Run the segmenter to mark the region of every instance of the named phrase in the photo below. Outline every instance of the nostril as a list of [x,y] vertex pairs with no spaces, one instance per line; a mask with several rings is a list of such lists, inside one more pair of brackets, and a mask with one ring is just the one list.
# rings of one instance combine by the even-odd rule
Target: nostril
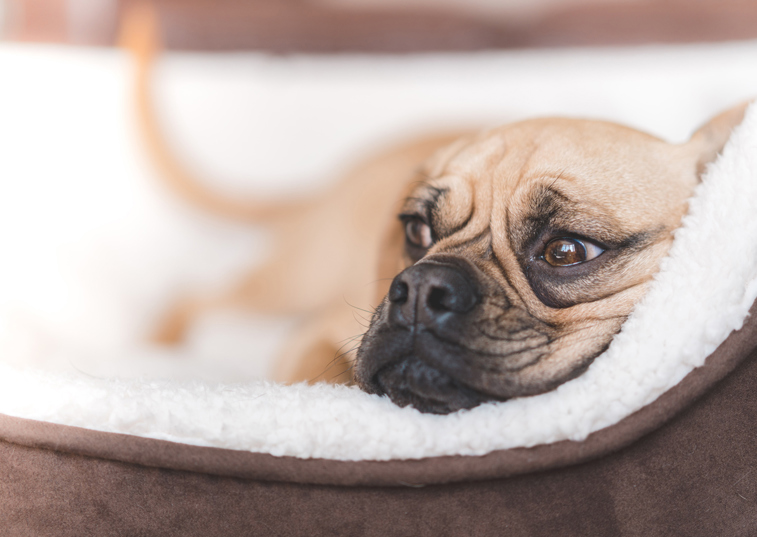
[[465,281],[452,279],[446,282],[433,284],[426,286],[425,293],[421,290],[421,296],[425,295],[425,307],[431,312],[442,313],[446,312],[461,313],[465,313],[471,310],[478,302],[477,296],[473,288]]
[[403,304],[407,301],[408,297],[408,286],[405,282],[398,279],[395,279],[392,284],[389,291],[388,296],[390,302],[397,304]]
[[443,288],[439,287],[435,287],[430,290],[427,299],[427,304],[430,309],[438,311],[447,311],[450,309],[448,303],[447,291]]

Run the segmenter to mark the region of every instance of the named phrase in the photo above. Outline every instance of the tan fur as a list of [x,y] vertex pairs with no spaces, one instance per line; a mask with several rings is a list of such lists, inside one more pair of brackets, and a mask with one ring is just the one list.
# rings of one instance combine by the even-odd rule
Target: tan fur
[[[340,349],[350,349],[359,336],[355,331],[355,310],[345,303],[345,293],[356,306],[378,305],[384,298],[392,278],[411,263],[404,251],[404,228],[395,217],[406,199],[430,185],[448,190],[435,212],[435,219],[452,232],[434,245],[427,255],[453,254],[470,260],[506,293],[507,299],[547,326],[564,327],[557,337],[561,348],[523,373],[531,383],[571,369],[581,347],[605,341],[607,334],[614,334],[646,288],[662,256],[666,253],[703,166],[713,159],[743,114],[744,106],[725,113],[703,127],[685,144],[675,146],[629,128],[603,122],[552,118],[527,121],[460,138],[460,134],[435,136],[396,147],[357,167],[334,188],[313,199],[294,203],[270,204],[230,200],[204,188],[171,154],[156,123],[149,93],[150,69],[158,47],[157,21],[148,4],[140,4],[130,12],[123,34],[124,45],[135,54],[137,65],[135,96],[145,145],[169,187],[194,204],[224,216],[269,226],[275,232],[277,248],[267,263],[218,297],[188,298],[173,306],[154,336],[161,343],[178,343],[196,315],[213,308],[253,308],[258,311],[307,314],[308,320],[279,363],[277,381],[349,380],[347,359],[338,360]],[[574,203],[562,225],[586,235],[603,237],[609,242],[636,235],[647,241],[635,256],[593,278],[590,289],[564,286],[555,293],[581,299],[569,307],[548,307],[534,292],[524,272],[517,248],[522,223],[528,216],[533,192],[540,188],[556,188]]]

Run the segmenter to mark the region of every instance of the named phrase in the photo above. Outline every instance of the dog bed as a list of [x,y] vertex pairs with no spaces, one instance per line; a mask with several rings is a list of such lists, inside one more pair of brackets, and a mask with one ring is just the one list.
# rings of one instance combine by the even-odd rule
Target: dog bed
[[[346,386],[281,386],[262,381],[228,382],[155,374],[139,376],[100,375],[81,365],[78,347],[33,341],[41,354],[58,356],[54,364],[25,364],[13,359],[25,349],[4,343],[0,373],[0,510],[5,535],[29,535],[751,535],[757,528],[757,451],[755,444],[757,408],[757,321],[751,314],[757,291],[757,110],[753,105],[716,162],[708,169],[652,287],[608,349],[585,374],[546,394],[483,406],[446,416],[424,415]],[[17,327],[4,323],[4,341],[15,341]]]

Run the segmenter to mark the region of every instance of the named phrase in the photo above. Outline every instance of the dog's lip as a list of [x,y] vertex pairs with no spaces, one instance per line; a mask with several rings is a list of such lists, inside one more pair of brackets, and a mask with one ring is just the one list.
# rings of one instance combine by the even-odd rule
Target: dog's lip
[[[386,392],[377,381],[377,376],[392,367],[409,360],[418,360],[427,366],[454,380],[457,385],[464,389],[474,391],[489,400],[504,400],[513,396],[486,389],[486,382],[481,379],[486,371],[470,366],[462,356],[444,348],[449,346],[462,350],[466,350],[474,354],[481,354],[474,350],[468,349],[458,342],[439,337],[433,330],[417,325],[410,329],[396,326],[384,327],[380,338],[381,342],[388,342],[388,348],[382,345],[384,353],[389,353],[392,358],[385,360],[376,360],[369,364],[369,369],[362,374],[363,381],[357,380],[368,393],[384,394]],[[445,361],[443,357],[450,354],[458,355]]]
[[[391,390],[380,380],[387,372],[404,364],[411,363],[416,361],[436,372],[460,391],[476,395],[478,403],[491,400],[507,400],[510,396],[490,391],[478,386],[476,381],[484,372],[468,366],[464,359],[455,360],[452,365],[443,363],[438,357],[442,352],[437,346],[450,345],[460,348],[459,344],[438,337],[432,330],[415,328],[415,330],[398,329],[406,336],[398,338],[396,332],[384,335],[396,343],[402,339],[402,348],[391,360],[378,364],[377,368],[368,375],[367,391],[381,395],[388,394]],[[426,393],[414,392],[414,396],[428,400],[435,400],[434,395],[438,395],[438,390],[430,390]],[[398,390],[394,387],[395,395]]]
[[[470,387],[442,371],[427,365],[419,358],[414,355],[410,355],[387,364],[375,373],[371,381],[374,386],[378,388],[377,393],[388,395],[393,402],[400,406],[411,406],[423,412],[438,414],[446,414],[460,410],[473,408],[494,398]],[[423,379],[407,383],[406,370],[419,366],[424,367],[425,376],[435,376],[437,382],[424,385]],[[400,384],[392,381],[391,376],[396,376],[406,381]]]

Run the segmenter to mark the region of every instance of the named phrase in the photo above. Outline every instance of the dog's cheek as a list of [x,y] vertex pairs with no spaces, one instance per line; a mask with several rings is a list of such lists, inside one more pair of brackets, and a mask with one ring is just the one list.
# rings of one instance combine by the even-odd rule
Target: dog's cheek
[[549,351],[544,358],[532,367],[526,369],[521,373],[519,381],[523,390],[523,395],[533,395],[553,390],[559,386],[583,374],[599,355],[605,352],[611,343],[615,335],[619,332],[625,317],[620,317],[586,324],[580,327],[570,326],[563,327],[562,331],[563,335],[557,337],[549,344]]

